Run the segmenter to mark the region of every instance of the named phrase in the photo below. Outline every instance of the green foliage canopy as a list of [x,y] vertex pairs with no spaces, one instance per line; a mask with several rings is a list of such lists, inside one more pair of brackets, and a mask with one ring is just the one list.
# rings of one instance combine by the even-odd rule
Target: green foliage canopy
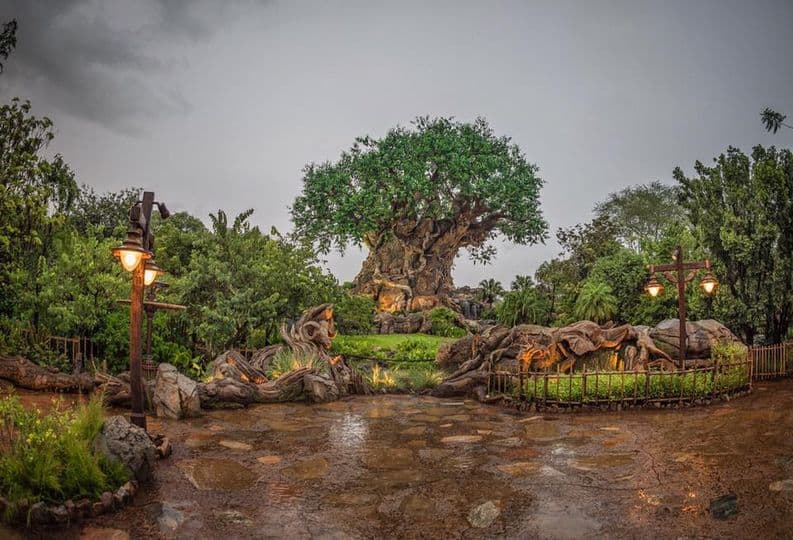
[[475,260],[487,262],[494,252],[486,243],[498,233],[516,243],[532,243],[545,239],[547,226],[539,211],[539,191],[543,181],[537,176],[537,167],[528,162],[518,147],[506,137],[497,137],[484,119],[465,124],[446,118],[420,117],[413,122],[413,129],[397,127],[382,138],[359,137],[349,151],[344,152],[336,163],[310,164],[305,168],[303,190],[291,209],[296,232],[317,245],[322,252],[327,252],[334,246],[342,250],[349,244],[375,246],[388,234],[411,243],[422,226],[432,235],[456,234],[456,247],[467,247]]

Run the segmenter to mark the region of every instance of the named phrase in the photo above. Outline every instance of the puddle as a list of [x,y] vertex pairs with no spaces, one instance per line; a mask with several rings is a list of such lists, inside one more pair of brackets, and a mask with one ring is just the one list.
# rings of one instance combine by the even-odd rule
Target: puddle
[[177,464],[187,478],[199,490],[240,490],[250,488],[256,481],[256,475],[237,461],[226,459],[204,458],[182,460]]

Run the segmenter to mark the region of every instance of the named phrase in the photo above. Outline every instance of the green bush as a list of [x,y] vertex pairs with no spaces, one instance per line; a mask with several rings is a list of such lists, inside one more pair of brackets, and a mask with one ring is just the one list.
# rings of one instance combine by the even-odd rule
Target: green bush
[[[586,377],[586,395],[584,395],[583,375],[579,374],[565,375],[549,374],[546,394],[544,376],[528,377],[524,382],[524,393],[527,397],[540,400],[546,399],[555,401],[588,403],[604,400],[616,401],[637,399],[684,398],[704,398],[716,393],[737,390],[749,385],[749,373],[748,364],[721,369],[715,374],[709,369],[681,374],[660,372],[655,371],[650,373],[649,386],[647,382],[648,373],[611,373],[611,377],[606,373],[601,373],[596,377],[590,372]],[[514,384],[514,393],[518,393],[519,385]]]
[[739,362],[747,359],[748,355],[748,350],[747,346],[740,342],[724,341],[719,341],[712,344],[711,351],[711,357],[720,362]]
[[334,306],[334,316],[336,325],[340,333],[345,334],[353,334],[358,335],[371,333],[374,329],[376,303],[372,298],[363,295],[343,294],[341,299]]
[[415,391],[419,391],[436,387],[443,381],[444,373],[436,368],[434,364],[424,365],[412,366],[407,369],[398,371],[397,374],[397,383],[398,387]]
[[434,361],[439,347],[442,343],[450,341],[448,338],[418,334],[391,334],[387,335],[337,335],[333,341],[332,353],[391,362],[405,362]]
[[92,443],[104,423],[100,395],[94,395],[88,403],[73,410],[65,410],[58,407],[46,415],[37,410],[31,410],[22,406],[14,395],[0,401],[0,494],[10,502],[3,517],[6,521],[13,517],[21,501],[34,502],[60,503],[85,497],[96,499],[105,491],[114,490],[128,479],[127,472],[122,464],[108,460],[103,454],[93,453]]
[[449,337],[462,337],[466,335],[466,330],[456,325],[457,319],[455,314],[451,309],[444,307],[434,307],[427,315],[431,325],[430,333],[434,335]]

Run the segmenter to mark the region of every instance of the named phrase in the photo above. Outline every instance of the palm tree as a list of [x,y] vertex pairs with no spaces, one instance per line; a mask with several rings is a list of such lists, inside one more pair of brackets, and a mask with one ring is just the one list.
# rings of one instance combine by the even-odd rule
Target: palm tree
[[544,324],[547,322],[548,304],[547,300],[541,296],[537,290],[533,288],[523,288],[525,289],[514,290],[506,294],[503,301],[496,308],[496,315],[499,322],[507,326],[514,326],[520,324]]
[[574,315],[581,320],[591,320],[598,323],[603,323],[609,321],[616,314],[617,308],[617,301],[610,286],[600,281],[587,281],[584,284],[576,300],[574,308]]
[[504,289],[500,282],[492,278],[486,280],[482,280],[479,284],[480,292],[479,290],[478,296],[479,300],[486,304],[491,305],[505,293]]
[[525,275],[516,275],[511,284],[511,290],[514,291],[533,288],[534,284],[533,279],[529,276]]
[[793,129],[793,126],[785,123],[786,116],[766,106],[761,113],[761,120],[766,130],[775,134],[782,126]]

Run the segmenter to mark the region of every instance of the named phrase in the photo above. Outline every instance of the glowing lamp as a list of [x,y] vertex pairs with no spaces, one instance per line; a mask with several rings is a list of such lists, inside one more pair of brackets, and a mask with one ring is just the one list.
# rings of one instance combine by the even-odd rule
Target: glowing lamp
[[711,295],[715,291],[719,284],[710,271],[708,271],[705,276],[700,282],[700,286],[706,295]]
[[150,286],[157,278],[165,273],[153,260],[149,260],[145,262],[144,279],[144,286]]
[[663,285],[653,276],[644,288],[651,297],[656,297],[663,293],[664,289]]
[[147,251],[143,249],[139,231],[131,230],[127,233],[127,237],[121,245],[112,250],[113,255],[119,259],[123,267],[127,272],[131,272],[144,260],[148,259],[150,255]]

